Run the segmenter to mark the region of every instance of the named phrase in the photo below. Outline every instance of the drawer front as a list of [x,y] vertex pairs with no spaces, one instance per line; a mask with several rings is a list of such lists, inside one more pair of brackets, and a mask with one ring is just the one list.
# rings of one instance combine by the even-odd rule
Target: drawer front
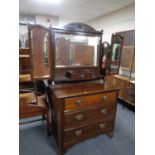
[[77,128],[70,130],[65,130],[64,133],[64,142],[74,141],[78,142],[79,140],[83,140],[88,138],[90,137],[97,136],[97,135],[105,133],[112,130],[113,126],[113,118],[112,120],[102,121],[101,121],[97,123],[85,126],[78,128]]
[[95,95],[92,95],[77,97],[65,99],[65,110],[81,109],[81,108],[90,106],[98,104],[109,105],[114,105],[116,101],[117,93],[118,92],[111,92],[107,93],[103,93]]
[[98,120],[105,120],[110,117],[110,118],[114,118],[115,110],[115,106],[106,106],[106,107],[102,105],[93,107],[89,108],[86,108],[82,110],[78,111],[70,112],[65,112],[64,115],[64,128],[66,129],[75,128],[73,127],[78,127],[80,125],[88,124]]

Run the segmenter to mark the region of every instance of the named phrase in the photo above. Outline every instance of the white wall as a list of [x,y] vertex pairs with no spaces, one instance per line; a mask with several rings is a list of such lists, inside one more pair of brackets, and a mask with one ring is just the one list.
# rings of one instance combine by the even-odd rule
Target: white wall
[[39,15],[35,15],[35,18],[36,24],[40,24],[46,27],[50,27],[48,26],[53,25],[58,26],[59,22],[59,17],[57,16],[49,16]]
[[104,30],[103,41],[108,41],[110,44],[111,40],[111,37],[112,33],[119,32],[119,31],[123,31],[135,29],[135,6],[133,3],[132,5],[125,7],[116,11],[112,12],[108,14],[97,18],[93,20],[87,22],[87,24],[91,25],[93,27],[97,30],[101,30],[102,29]]

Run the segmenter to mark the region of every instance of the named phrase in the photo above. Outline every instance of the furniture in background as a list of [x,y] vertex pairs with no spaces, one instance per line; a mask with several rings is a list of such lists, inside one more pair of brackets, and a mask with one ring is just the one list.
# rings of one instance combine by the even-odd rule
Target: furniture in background
[[[101,72],[102,59],[103,55],[102,51],[102,31],[96,31],[95,29],[88,25],[80,23],[71,23],[61,28],[54,27],[48,28],[38,25],[29,25],[30,57],[32,66],[31,77],[34,80],[42,79],[47,80],[49,99],[51,106],[51,111],[53,132],[61,155],[63,155],[66,150],[73,145],[86,139],[102,134],[106,134],[111,137],[112,137],[114,130],[114,126],[116,111],[116,104],[119,88],[103,80],[104,76]],[[59,43],[63,41],[63,45]]]
[[119,93],[118,98],[133,106],[135,106],[135,85],[134,81],[129,80],[129,78],[118,74],[114,74],[116,75],[108,75],[106,78],[106,80],[120,88],[120,89]]
[[[46,119],[47,133],[48,137],[50,134],[50,130],[51,132],[50,127],[51,129],[50,125],[49,114],[48,108],[49,110],[47,103],[47,97],[44,95],[39,95],[41,94],[37,95],[34,91],[26,91],[26,90],[24,91],[20,90],[19,97],[19,117],[20,119],[27,118],[31,118],[37,116],[43,116],[43,119]],[[29,122],[25,122],[28,123],[29,123]],[[29,121],[31,122],[33,121]],[[40,122],[40,119],[39,120]]]
[[[129,30],[131,31],[118,32],[114,34],[121,36],[122,38],[123,36],[122,51],[121,50],[120,64],[119,69],[117,74],[109,74],[106,79],[110,81],[117,86],[118,86],[121,88],[118,96],[120,99],[133,106],[135,106],[135,31],[133,30]],[[111,52],[112,54],[112,49]],[[112,45],[113,47],[113,44]]]
[[[30,72],[31,68],[30,61],[30,56],[29,49],[27,48],[20,48],[19,51],[19,117],[20,119],[25,118],[29,118],[37,116],[43,116],[43,119],[46,119],[47,129],[47,135],[50,135],[51,130],[49,114],[49,109],[46,99],[47,101],[47,96],[42,94],[40,90],[44,90],[41,87],[41,82],[37,81],[39,82],[32,81]],[[23,122],[26,123],[32,122],[34,121],[30,121],[28,122]],[[40,119],[39,120],[35,120],[35,121],[39,121]],[[35,92],[38,91],[40,92]]]

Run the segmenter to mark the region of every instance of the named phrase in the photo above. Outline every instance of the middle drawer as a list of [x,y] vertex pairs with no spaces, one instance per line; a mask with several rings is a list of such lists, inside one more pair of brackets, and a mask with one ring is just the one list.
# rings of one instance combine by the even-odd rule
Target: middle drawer
[[115,106],[106,106],[106,107],[102,105],[98,105],[98,106],[91,107],[83,109],[84,110],[80,110],[69,112],[64,112],[64,128],[66,129],[75,128],[73,127],[78,127],[80,125],[88,124],[93,122],[97,120],[105,120],[110,117],[111,118],[113,118],[115,113]]

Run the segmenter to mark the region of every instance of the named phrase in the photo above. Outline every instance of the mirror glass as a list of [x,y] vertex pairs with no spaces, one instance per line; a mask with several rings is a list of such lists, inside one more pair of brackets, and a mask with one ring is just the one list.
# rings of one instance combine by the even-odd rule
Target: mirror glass
[[45,33],[43,44],[43,50],[44,64],[47,68],[48,66],[48,52],[49,54],[48,49],[49,51],[48,46],[49,46],[48,43],[48,33]]
[[111,62],[111,66],[110,71],[113,72],[118,72],[119,68],[120,58],[121,48],[121,44],[117,43],[113,43],[112,48],[112,53]]
[[100,37],[96,36],[91,36],[77,35],[69,34],[55,33],[55,50],[56,52],[55,57],[56,67],[65,67],[90,66],[97,66],[98,54],[98,46],[100,41]]

